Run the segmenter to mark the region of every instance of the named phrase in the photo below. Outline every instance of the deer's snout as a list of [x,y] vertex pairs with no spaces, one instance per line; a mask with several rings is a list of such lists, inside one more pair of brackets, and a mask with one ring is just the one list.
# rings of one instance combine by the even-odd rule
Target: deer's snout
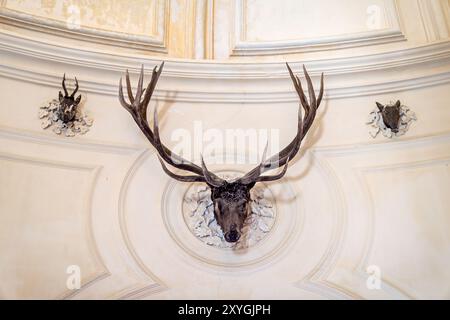
[[240,237],[240,235],[239,231],[236,230],[237,227],[236,224],[232,224],[230,228],[230,231],[226,233],[225,234],[224,236],[226,241],[229,242],[233,243],[238,241]]

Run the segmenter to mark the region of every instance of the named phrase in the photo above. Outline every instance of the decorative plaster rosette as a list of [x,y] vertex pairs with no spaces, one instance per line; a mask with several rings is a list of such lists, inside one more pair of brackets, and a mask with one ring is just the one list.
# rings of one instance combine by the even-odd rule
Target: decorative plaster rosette
[[[401,105],[400,110],[400,118],[399,129],[397,133],[393,132],[385,124],[380,110],[376,106],[374,109],[369,115],[367,123],[370,127],[369,132],[372,137],[376,138],[380,132],[381,133],[388,138],[398,137],[404,135],[408,131],[410,126],[412,122],[417,120],[415,113],[410,110],[408,106]],[[395,104],[391,102],[391,105]]]
[[[76,115],[74,120],[67,123],[64,123],[58,118],[57,111],[60,105],[59,101],[56,99],[52,99],[54,100],[49,101],[40,107],[39,113],[39,117],[42,121],[40,126],[44,129],[52,128],[53,132],[59,135],[63,134],[68,137],[72,137],[78,134],[84,134],[88,132],[93,123],[93,119],[90,118],[82,112],[80,106],[78,107]],[[82,101],[84,101],[85,99],[84,95]]]
[[250,211],[244,225],[242,237],[237,243],[229,243],[225,241],[221,228],[217,223],[214,216],[214,210],[212,201],[210,197],[210,188],[206,186],[198,186],[188,190],[184,198],[184,208],[183,212],[185,221],[192,234],[207,245],[219,248],[247,248],[253,246],[261,240],[268,234],[275,222],[275,211],[273,203],[268,199],[267,194],[268,190],[262,186],[256,187],[251,190],[251,194]]

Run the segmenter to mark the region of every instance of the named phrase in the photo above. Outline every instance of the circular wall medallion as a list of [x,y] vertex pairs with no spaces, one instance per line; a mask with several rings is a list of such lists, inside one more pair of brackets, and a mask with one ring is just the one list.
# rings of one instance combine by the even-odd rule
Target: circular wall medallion
[[[296,230],[302,229],[298,225],[302,212],[298,210],[295,193],[286,181],[268,185],[261,183],[256,185],[251,194],[251,210],[241,240],[235,244],[227,243],[223,238],[222,232],[215,221],[213,211],[209,188],[200,183],[185,184],[170,180],[165,190],[162,201],[162,216],[166,227],[171,237],[184,252],[207,264],[223,267],[242,267],[254,265],[269,261],[275,256],[281,253]],[[227,173],[221,177],[235,176],[239,173]]]
[[195,237],[207,245],[219,248],[237,249],[249,248],[265,238],[275,224],[276,216],[276,207],[273,200],[274,198],[269,189],[264,186],[256,186],[251,191],[251,201],[248,216],[245,222],[241,239],[236,243],[230,243],[226,242],[221,228],[217,223],[214,214],[213,202],[210,197],[211,191],[209,187],[205,185],[193,185],[187,189],[183,202],[183,216],[187,226]]

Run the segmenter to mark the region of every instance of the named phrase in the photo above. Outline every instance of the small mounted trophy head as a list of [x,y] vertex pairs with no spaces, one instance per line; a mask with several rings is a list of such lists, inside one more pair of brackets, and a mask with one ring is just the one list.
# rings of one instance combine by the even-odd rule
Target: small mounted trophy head
[[74,91],[69,96],[65,83],[65,73],[62,82],[62,86],[64,90],[64,95],[60,90],[59,95],[59,100],[60,106],[58,110],[58,117],[63,123],[67,123],[74,120],[77,112],[77,108],[81,100],[81,94],[75,99],[75,95],[79,88],[78,82],[75,77],[76,86]]
[[398,133],[399,129],[401,114],[401,102],[398,100],[395,104],[391,105],[383,105],[377,101],[376,104],[382,116],[384,124],[394,133]]

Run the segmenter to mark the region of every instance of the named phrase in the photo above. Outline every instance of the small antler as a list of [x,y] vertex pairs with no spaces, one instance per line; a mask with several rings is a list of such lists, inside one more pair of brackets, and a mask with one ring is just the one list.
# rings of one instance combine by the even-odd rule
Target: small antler
[[72,93],[70,97],[73,98],[75,97],[75,95],[77,92],[79,88],[79,86],[77,78],[75,76],[75,83],[76,81],[75,89]]
[[66,78],[66,76],[64,72],[62,83],[62,85],[65,95],[65,97],[68,97],[69,95],[65,84]]
[[77,79],[75,76],[75,88],[70,97],[66,86],[66,74],[64,73],[62,82],[62,85],[64,92],[65,95],[63,96],[66,98],[74,99],[75,97],[75,95],[79,89],[79,84]]

